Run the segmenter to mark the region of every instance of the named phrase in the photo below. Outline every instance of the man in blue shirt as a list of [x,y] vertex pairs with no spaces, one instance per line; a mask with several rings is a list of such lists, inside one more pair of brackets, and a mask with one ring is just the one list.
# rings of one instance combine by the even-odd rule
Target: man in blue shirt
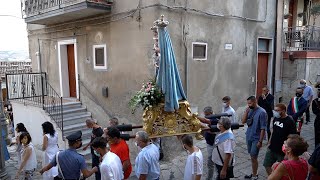
[[[77,153],[76,149],[80,148],[82,145],[82,138],[81,140],[82,132],[78,131],[66,137],[67,141],[68,139],[69,149],[59,152],[58,153],[47,166],[43,167],[40,171],[41,174],[49,170],[54,166],[58,166],[59,175],[54,179],[57,180],[63,179],[68,180],[78,180],[80,177],[80,170],[84,176],[85,177],[89,177],[94,173],[98,171],[98,168],[96,167],[89,171],[85,162],[85,160],[83,156]],[[58,158],[58,163],[57,161]]]
[[307,107],[305,112],[306,114],[306,123],[307,125],[309,121],[310,123],[310,112],[309,108],[313,99],[313,95],[314,93],[312,87],[307,85],[306,80],[302,79],[300,81],[300,86],[303,90],[303,94],[302,96],[307,102]]
[[137,146],[141,148],[141,150],[136,158],[135,163],[135,173],[139,180],[159,180],[160,174],[159,153],[159,148],[155,145],[152,143],[150,143],[150,140],[148,134],[144,131],[140,131],[136,133],[135,142]]
[[258,172],[258,157],[259,151],[262,146],[263,142],[262,144],[265,134],[266,129],[267,131],[267,114],[265,110],[259,106],[258,107],[256,97],[252,96],[250,96],[247,100],[248,107],[245,112],[242,119],[242,124],[247,123],[248,127],[246,133],[246,137],[248,152],[249,153],[251,157],[252,169],[252,174],[248,175],[245,176],[246,179],[258,179],[257,170]]

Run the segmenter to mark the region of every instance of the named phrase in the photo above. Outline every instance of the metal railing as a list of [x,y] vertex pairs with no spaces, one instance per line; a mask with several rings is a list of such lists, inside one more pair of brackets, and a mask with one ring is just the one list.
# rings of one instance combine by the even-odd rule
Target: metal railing
[[43,100],[43,104],[44,110],[48,113],[51,118],[61,130],[62,132],[62,137],[64,137],[63,118],[63,102],[62,98],[47,81],[46,81],[44,89],[45,89],[45,93],[46,95]]
[[314,26],[296,26],[298,27],[294,27],[284,28],[283,33],[284,42],[283,45],[283,51],[316,51],[320,50],[320,27]]
[[18,74],[5,74],[6,80],[7,100],[12,101],[23,102],[21,103],[37,106],[43,108],[62,131],[62,135],[64,135],[63,126],[63,101],[61,96],[56,92],[52,86],[48,83],[46,73],[22,73]]
[[22,73],[18,74],[5,74],[7,91],[7,100],[13,100],[36,106],[41,107],[43,107],[43,102],[44,96],[46,96],[45,92],[47,92],[43,89],[42,89],[44,81],[41,79],[46,79],[46,74],[44,73]]
[[22,5],[21,9],[23,18],[24,18],[45,13],[48,12],[66,7],[78,4],[84,2],[90,2],[100,4],[108,4],[112,2],[112,0],[21,0]]

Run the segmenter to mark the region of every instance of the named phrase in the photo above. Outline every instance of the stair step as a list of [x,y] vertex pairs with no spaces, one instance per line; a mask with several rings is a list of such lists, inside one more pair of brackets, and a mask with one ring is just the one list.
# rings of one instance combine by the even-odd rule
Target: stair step
[[66,110],[67,109],[78,108],[82,106],[82,103],[80,102],[69,102],[67,103],[63,103],[63,109]]
[[80,115],[67,117],[68,118],[63,118],[65,128],[67,126],[68,126],[79,123],[84,122],[87,120],[85,119],[91,118],[91,113],[89,112],[87,112],[83,114],[81,113]]
[[[64,109],[68,109],[72,108],[81,107],[82,105],[82,103],[80,102],[66,102],[68,103],[63,103],[63,107]],[[47,108],[51,108],[54,106],[52,105],[46,105],[43,107]]]
[[87,148],[84,152],[82,149],[84,146],[76,151],[78,152],[78,153],[84,156],[85,159],[89,162],[90,162],[91,165],[91,151],[89,146],[88,149]]
[[[65,110],[63,111],[63,115],[64,119],[67,118],[79,115],[83,115],[83,114],[87,113],[86,108],[84,107],[80,107],[82,108],[77,108]],[[50,116],[61,116],[61,112],[52,112],[54,113],[50,114]]]
[[[63,113],[64,115],[67,114],[78,112],[86,111],[86,107],[82,106],[83,107],[69,109],[65,110],[63,110]],[[60,112],[54,112],[50,115],[53,115],[60,114]]]
[[82,129],[86,128],[86,123],[84,122],[80,123],[79,123],[71,125],[65,126],[64,124],[64,131],[67,131],[71,129],[77,128],[78,129]]
[[91,137],[91,134],[92,130],[87,128],[83,129],[73,129],[66,131],[64,129],[64,136],[67,136],[71,134],[80,130],[82,133],[82,138],[85,139],[88,137]]
[[82,139],[82,141],[83,147],[82,148],[85,146],[90,143],[91,139],[92,138],[85,138],[87,139]]

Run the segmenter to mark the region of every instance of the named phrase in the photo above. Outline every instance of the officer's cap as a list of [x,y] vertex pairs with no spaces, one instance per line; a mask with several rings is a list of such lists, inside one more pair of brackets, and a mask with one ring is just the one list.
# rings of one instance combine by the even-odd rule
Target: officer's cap
[[66,139],[68,139],[70,141],[76,141],[81,139],[82,133],[81,131],[77,131],[77,132],[71,134],[66,137]]

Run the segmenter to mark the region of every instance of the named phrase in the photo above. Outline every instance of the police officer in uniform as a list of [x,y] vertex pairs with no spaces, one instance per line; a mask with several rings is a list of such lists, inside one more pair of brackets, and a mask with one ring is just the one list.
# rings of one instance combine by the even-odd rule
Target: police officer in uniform
[[[81,140],[82,132],[78,131],[66,137],[67,141],[68,139],[69,148],[63,151],[60,151],[47,166],[43,167],[40,171],[41,174],[45,173],[44,172],[49,170],[54,166],[60,166],[60,168],[58,167],[59,175],[54,179],[57,180],[63,180],[61,179],[70,180],[78,180],[80,177],[80,170],[84,176],[85,177],[89,177],[93,174],[98,171],[97,167],[92,168],[92,170],[88,170],[83,156],[77,153],[76,149],[80,148],[82,145],[82,138]],[[57,164],[57,159],[58,159],[58,163]],[[58,158],[56,156],[58,155]]]

